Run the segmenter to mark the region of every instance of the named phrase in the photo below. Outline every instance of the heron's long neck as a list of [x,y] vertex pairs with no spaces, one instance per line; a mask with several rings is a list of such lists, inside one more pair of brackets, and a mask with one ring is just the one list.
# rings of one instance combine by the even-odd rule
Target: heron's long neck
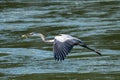
[[42,40],[42,41],[46,42],[50,42],[51,43],[55,41],[53,40],[46,40],[44,35],[42,34],[40,34],[40,36]]

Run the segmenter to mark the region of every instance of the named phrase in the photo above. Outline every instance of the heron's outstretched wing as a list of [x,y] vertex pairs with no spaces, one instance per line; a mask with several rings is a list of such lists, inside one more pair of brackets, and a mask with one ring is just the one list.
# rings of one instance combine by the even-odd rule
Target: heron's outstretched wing
[[74,45],[74,44],[75,43],[70,40],[66,40],[65,42],[61,42],[55,39],[54,42],[55,40],[54,45],[54,56],[55,60],[64,60],[66,56],[66,54],[67,56],[69,52],[70,54],[70,52]]

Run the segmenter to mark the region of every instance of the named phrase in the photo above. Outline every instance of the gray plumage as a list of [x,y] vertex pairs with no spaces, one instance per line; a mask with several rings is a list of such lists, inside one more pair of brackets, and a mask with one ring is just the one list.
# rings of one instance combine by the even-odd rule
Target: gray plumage
[[61,35],[55,36],[56,37],[52,40],[46,40],[43,34],[39,33],[35,33],[33,32],[25,35],[22,35],[22,37],[26,37],[33,36],[33,37],[40,36],[44,42],[49,42],[54,44],[53,47],[54,55],[54,59],[59,61],[60,59],[60,61],[65,59],[66,56],[70,53],[72,49],[75,45],[79,45],[88,49],[95,52],[100,55],[102,54],[97,51],[88,47],[88,46],[79,39],[71,36],[69,35],[63,34],[59,34]]

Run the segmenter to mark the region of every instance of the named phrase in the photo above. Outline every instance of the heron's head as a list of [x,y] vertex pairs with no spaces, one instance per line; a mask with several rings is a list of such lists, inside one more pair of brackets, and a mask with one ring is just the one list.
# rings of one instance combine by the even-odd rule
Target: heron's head
[[41,33],[32,32],[27,34],[22,35],[23,38],[32,37],[37,37],[41,35]]

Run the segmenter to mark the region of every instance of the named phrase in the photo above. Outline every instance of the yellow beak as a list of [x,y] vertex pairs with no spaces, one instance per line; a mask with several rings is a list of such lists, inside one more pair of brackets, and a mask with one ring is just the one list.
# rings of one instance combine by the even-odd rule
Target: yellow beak
[[27,38],[27,36],[25,35],[20,36],[23,38]]

